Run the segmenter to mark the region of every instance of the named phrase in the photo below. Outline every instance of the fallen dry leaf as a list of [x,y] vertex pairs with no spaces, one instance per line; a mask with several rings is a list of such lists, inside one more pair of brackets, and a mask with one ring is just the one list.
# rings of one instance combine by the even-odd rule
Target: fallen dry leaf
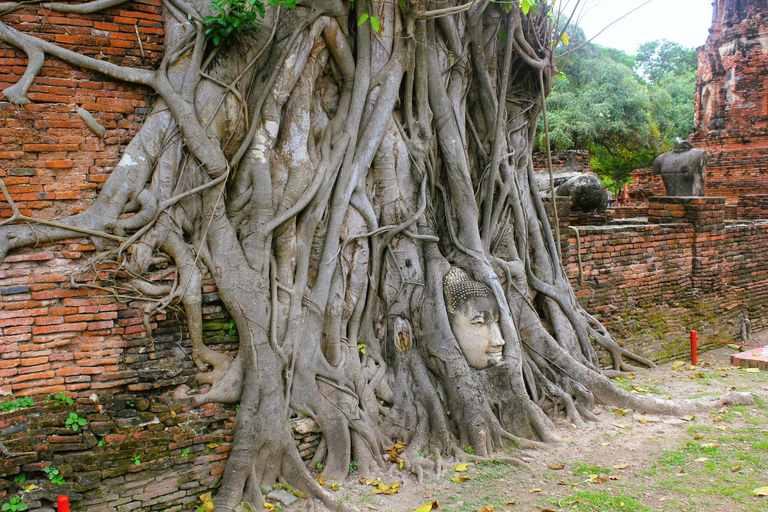
[[267,502],[263,502],[263,507],[271,512],[272,511],[275,509],[275,505],[272,504]]
[[751,494],[755,496],[768,496],[768,486],[764,486],[753,490]]
[[615,469],[625,469],[630,466],[628,465],[630,464],[618,464],[611,466]]
[[731,471],[734,472],[738,472],[741,468],[740,464],[739,466],[735,466],[731,468]]
[[432,501],[424,504],[417,508],[414,512],[429,512],[434,509],[438,508],[438,502],[435,500]]
[[468,467],[469,466],[465,463],[462,463],[455,466],[454,466],[453,470],[459,472],[463,472],[467,471]]
[[628,411],[627,409],[615,408],[614,407],[613,412],[619,415],[625,415],[629,412]]
[[616,480],[614,481],[621,480],[623,477],[620,475],[610,475],[609,478],[609,480]]
[[451,480],[457,483],[462,483],[465,481],[470,480],[470,477],[465,475],[459,475],[459,476],[451,478]]
[[716,448],[720,446],[720,444],[716,442],[711,442],[713,443],[705,443],[700,446],[703,448]]
[[316,479],[318,483],[322,486],[325,486],[325,483],[323,478],[323,474],[321,473]]
[[492,506],[484,506],[477,511],[480,512],[494,512],[495,510],[496,509]]
[[671,368],[674,369],[681,369],[684,365],[685,367],[685,362],[683,361],[676,361],[671,364]]
[[516,500],[507,500],[509,501],[505,501],[505,504],[509,505],[512,504],[516,504]]
[[693,365],[687,365],[686,368],[686,370],[691,371],[697,369],[697,366]]
[[695,419],[695,415],[686,415],[681,417],[681,419],[685,421],[691,421]]
[[710,460],[711,459],[706,457],[703,457],[695,459],[695,462],[705,462]]
[[760,371],[760,369],[758,368],[748,368],[743,371],[750,373],[759,373]]
[[721,422],[723,421],[723,417],[722,416],[718,416],[713,419],[714,422]]
[[703,439],[703,435],[699,434],[695,434],[697,435],[694,435],[693,439],[696,440]]
[[331,490],[336,491],[338,491],[340,487],[335,483],[332,482],[331,485]]
[[561,463],[558,463],[554,464],[549,464],[548,467],[553,470],[560,470],[564,469],[565,466]]
[[598,444],[601,446],[606,447],[610,445],[610,443],[608,442],[603,442]]

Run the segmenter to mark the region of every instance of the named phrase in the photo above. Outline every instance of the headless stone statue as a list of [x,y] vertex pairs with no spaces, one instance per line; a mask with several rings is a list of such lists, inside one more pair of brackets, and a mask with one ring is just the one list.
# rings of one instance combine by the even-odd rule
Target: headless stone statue
[[657,156],[653,162],[653,173],[661,176],[665,186],[667,196],[705,196],[706,166],[709,155],[706,151],[694,148],[688,141],[679,140],[672,151]]
[[502,336],[498,321],[499,309],[491,290],[485,285],[472,279],[464,270],[458,267],[452,267],[443,279],[444,293],[452,331],[469,366],[476,369],[484,369],[499,363],[503,357],[502,353],[505,342]]

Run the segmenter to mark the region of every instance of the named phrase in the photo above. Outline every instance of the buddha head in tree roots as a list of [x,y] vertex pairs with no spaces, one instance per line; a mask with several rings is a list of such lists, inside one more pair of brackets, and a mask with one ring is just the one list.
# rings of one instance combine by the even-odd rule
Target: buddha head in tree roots
[[484,369],[497,364],[501,361],[504,342],[498,321],[499,317],[499,309],[491,290],[485,285],[472,279],[467,272],[458,267],[452,267],[443,279],[444,293],[452,331],[469,366],[476,369]]

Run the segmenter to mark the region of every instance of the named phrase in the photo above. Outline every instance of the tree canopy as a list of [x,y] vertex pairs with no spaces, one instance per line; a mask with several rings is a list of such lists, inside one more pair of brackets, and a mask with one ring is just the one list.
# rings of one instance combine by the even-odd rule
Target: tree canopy
[[[632,169],[649,166],[655,156],[670,149],[676,137],[685,138],[692,132],[697,59],[695,51],[665,40],[641,44],[637,56],[631,56],[620,50],[587,43],[581,29],[572,29],[571,33],[572,51],[564,50],[560,52],[558,64],[563,73],[554,79],[552,91],[547,101],[552,149],[557,150],[576,149],[589,150],[592,158],[592,166],[607,182],[619,184],[626,182]],[[537,144],[540,149],[544,149],[542,128],[540,124]]]

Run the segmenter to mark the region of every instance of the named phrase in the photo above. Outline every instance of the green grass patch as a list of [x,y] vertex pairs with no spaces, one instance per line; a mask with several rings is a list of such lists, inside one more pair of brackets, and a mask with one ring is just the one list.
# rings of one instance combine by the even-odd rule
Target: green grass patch
[[640,512],[651,511],[652,509],[642,504],[630,496],[613,492],[578,492],[574,495],[566,498],[551,501],[556,507],[566,507],[570,510],[582,512]]

